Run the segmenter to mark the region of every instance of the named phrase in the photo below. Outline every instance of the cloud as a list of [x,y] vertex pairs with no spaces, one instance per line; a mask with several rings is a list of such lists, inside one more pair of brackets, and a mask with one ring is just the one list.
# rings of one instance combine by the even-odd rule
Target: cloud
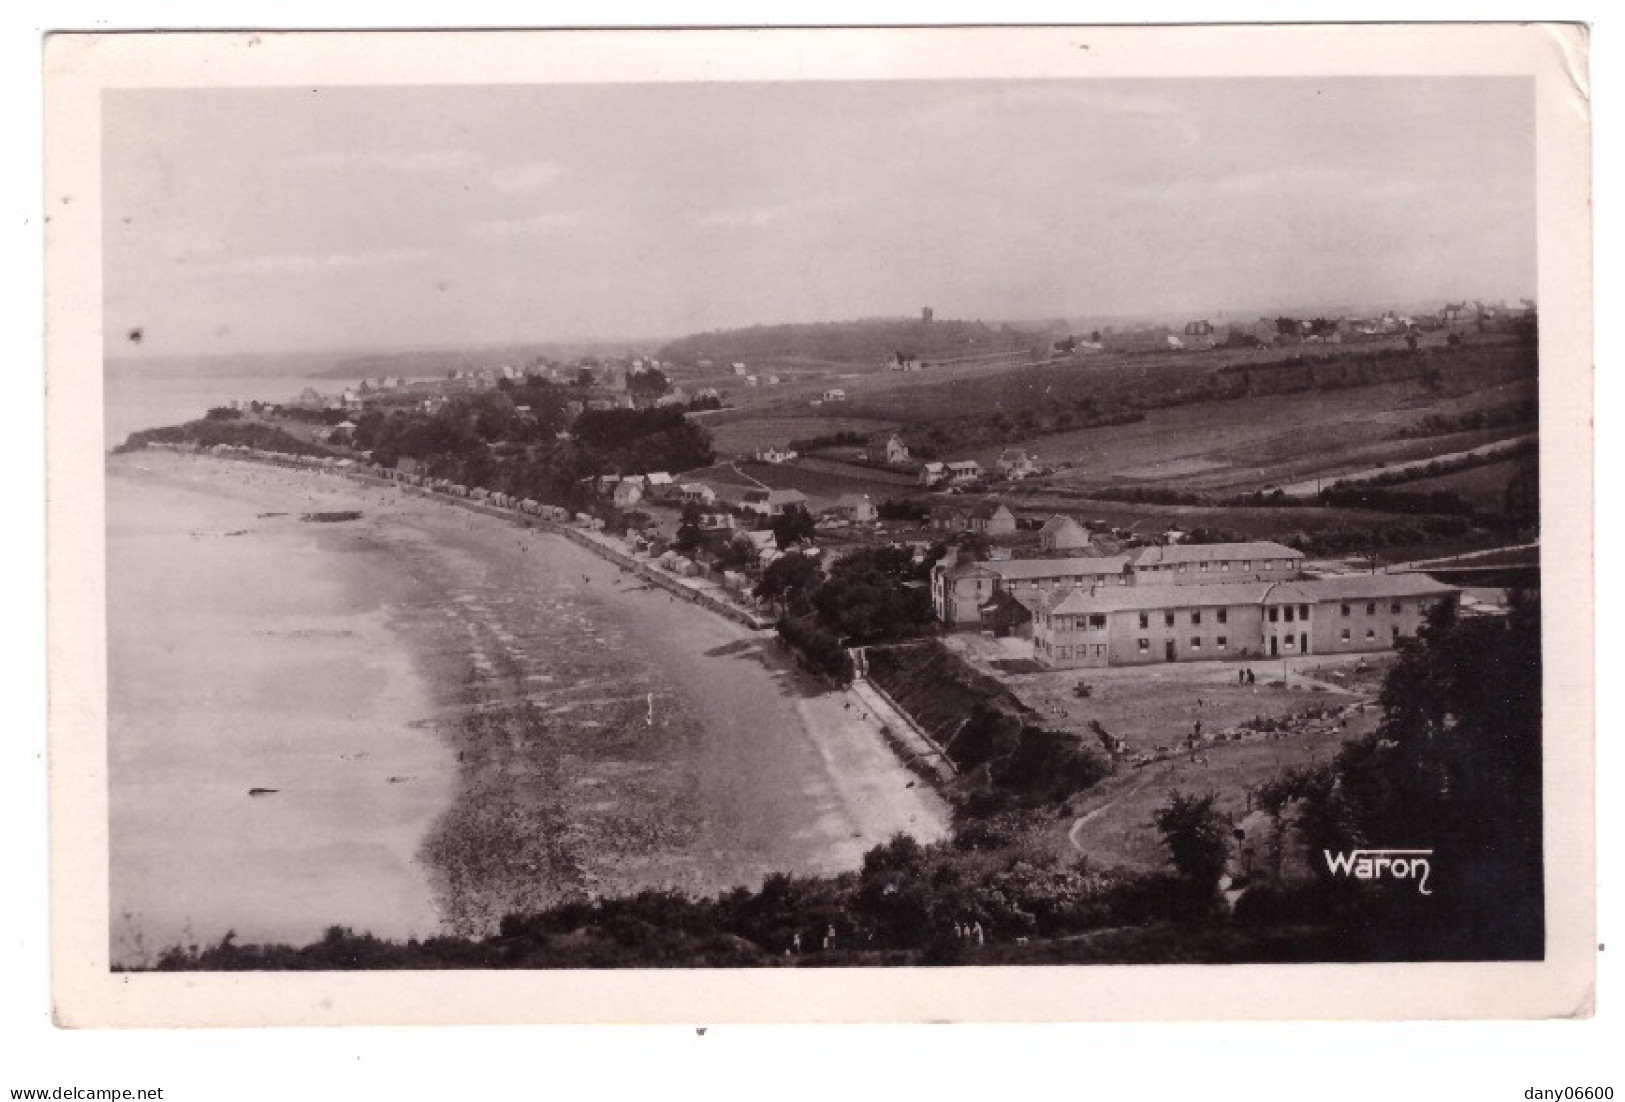
[[580,227],[592,220],[597,212],[586,208],[576,208],[544,212],[511,219],[487,219],[471,222],[467,228],[471,236],[487,240],[502,240],[507,238],[544,236]]
[[501,191],[514,192],[536,191],[547,187],[568,173],[563,165],[551,162],[537,162],[529,164],[491,171],[489,178],[492,185]]
[[453,149],[423,149],[419,150],[347,150],[313,153],[294,158],[292,162],[296,168],[320,171],[351,171],[358,170],[413,175],[466,175],[483,171],[484,165],[482,158],[463,150]]
[[780,224],[800,217],[831,212],[847,205],[847,200],[831,197],[820,197],[810,199],[785,201],[779,203],[750,205],[714,210],[698,215],[695,220],[700,226],[763,228]]
[[201,266],[220,274],[278,274],[311,275],[415,262],[433,256],[432,250],[420,248],[399,248],[395,249],[347,253],[282,253],[214,259],[201,262]]

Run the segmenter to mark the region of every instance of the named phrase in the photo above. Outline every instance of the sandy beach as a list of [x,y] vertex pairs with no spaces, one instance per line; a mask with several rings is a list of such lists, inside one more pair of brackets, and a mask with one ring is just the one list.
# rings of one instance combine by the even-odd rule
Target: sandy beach
[[[947,807],[897,761],[858,702],[799,675],[772,639],[676,600],[563,538],[402,492],[327,475],[200,457],[145,452],[109,461],[109,619],[115,931],[126,908],[160,941],[182,913],[199,939],[223,930],[298,938],[337,922],[399,937],[433,932],[486,933],[503,915],[574,897],[666,886],[702,894],[759,881],[767,872],[826,873],[856,867],[864,850],[901,830],[928,841],[946,833]],[[352,524],[299,524],[298,512],[361,509]],[[210,619],[200,627],[194,606],[168,624],[151,610],[175,602],[208,603]],[[385,776],[372,776],[340,756],[360,752]],[[281,775],[254,758],[270,746]],[[255,784],[281,790],[249,798]],[[213,738],[206,760],[190,757]]]

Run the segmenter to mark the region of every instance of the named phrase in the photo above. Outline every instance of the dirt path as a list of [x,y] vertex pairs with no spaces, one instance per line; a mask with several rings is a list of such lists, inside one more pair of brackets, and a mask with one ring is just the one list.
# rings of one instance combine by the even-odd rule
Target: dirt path
[[1312,497],[1319,493],[1321,488],[1339,482],[1352,483],[1366,481],[1399,472],[1424,469],[1434,463],[1445,463],[1469,457],[1485,457],[1514,451],[1518,446],[1535,439],[1531,434],[1493,442],[1463,451],[1400,463],[1337,474],[1327,474],[1319,478],[1306,480],[1267,489],[1265,493],[1279,492],[1288,497]]

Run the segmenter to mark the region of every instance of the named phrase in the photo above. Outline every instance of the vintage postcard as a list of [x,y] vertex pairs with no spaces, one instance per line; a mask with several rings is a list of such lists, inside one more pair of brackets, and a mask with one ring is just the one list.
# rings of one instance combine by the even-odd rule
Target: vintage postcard
[[57,35],[45,46],[54,1011],[65,1026],[508,1022],[1552,1017],[1590,1014],[1594,965],[1590,191],[1587,35],[1572,25]]

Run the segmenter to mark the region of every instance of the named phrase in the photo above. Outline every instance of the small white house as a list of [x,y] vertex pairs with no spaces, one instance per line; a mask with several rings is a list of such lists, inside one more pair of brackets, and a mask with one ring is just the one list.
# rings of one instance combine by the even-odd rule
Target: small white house
[[943,462],[934,461],[923,464],[919,473],[919,481],[922,486],[934,486],[943,481],[948,477],[946,466]]
[[909,450],[905,442],[897,435],[892,435],[886,445],[886,458],[888,463],[895,464],[905,463],[909,461]]
[[822,396],[823,402],[844,402],[847,396],[844,389],[836,388],[832,388],[824,391]]
[[636,505],[643,499],[644,493],[643,479],[638,478],[626,478],[616,484],[613,493],[613,502],[619,508],[629,508]]
[[1003,477],[1010,479],[1022,479],[1030,476],[1036,472],[1036,467],[1032,459],[1025,451],[1018,449],[1005,449],[994,464]]

